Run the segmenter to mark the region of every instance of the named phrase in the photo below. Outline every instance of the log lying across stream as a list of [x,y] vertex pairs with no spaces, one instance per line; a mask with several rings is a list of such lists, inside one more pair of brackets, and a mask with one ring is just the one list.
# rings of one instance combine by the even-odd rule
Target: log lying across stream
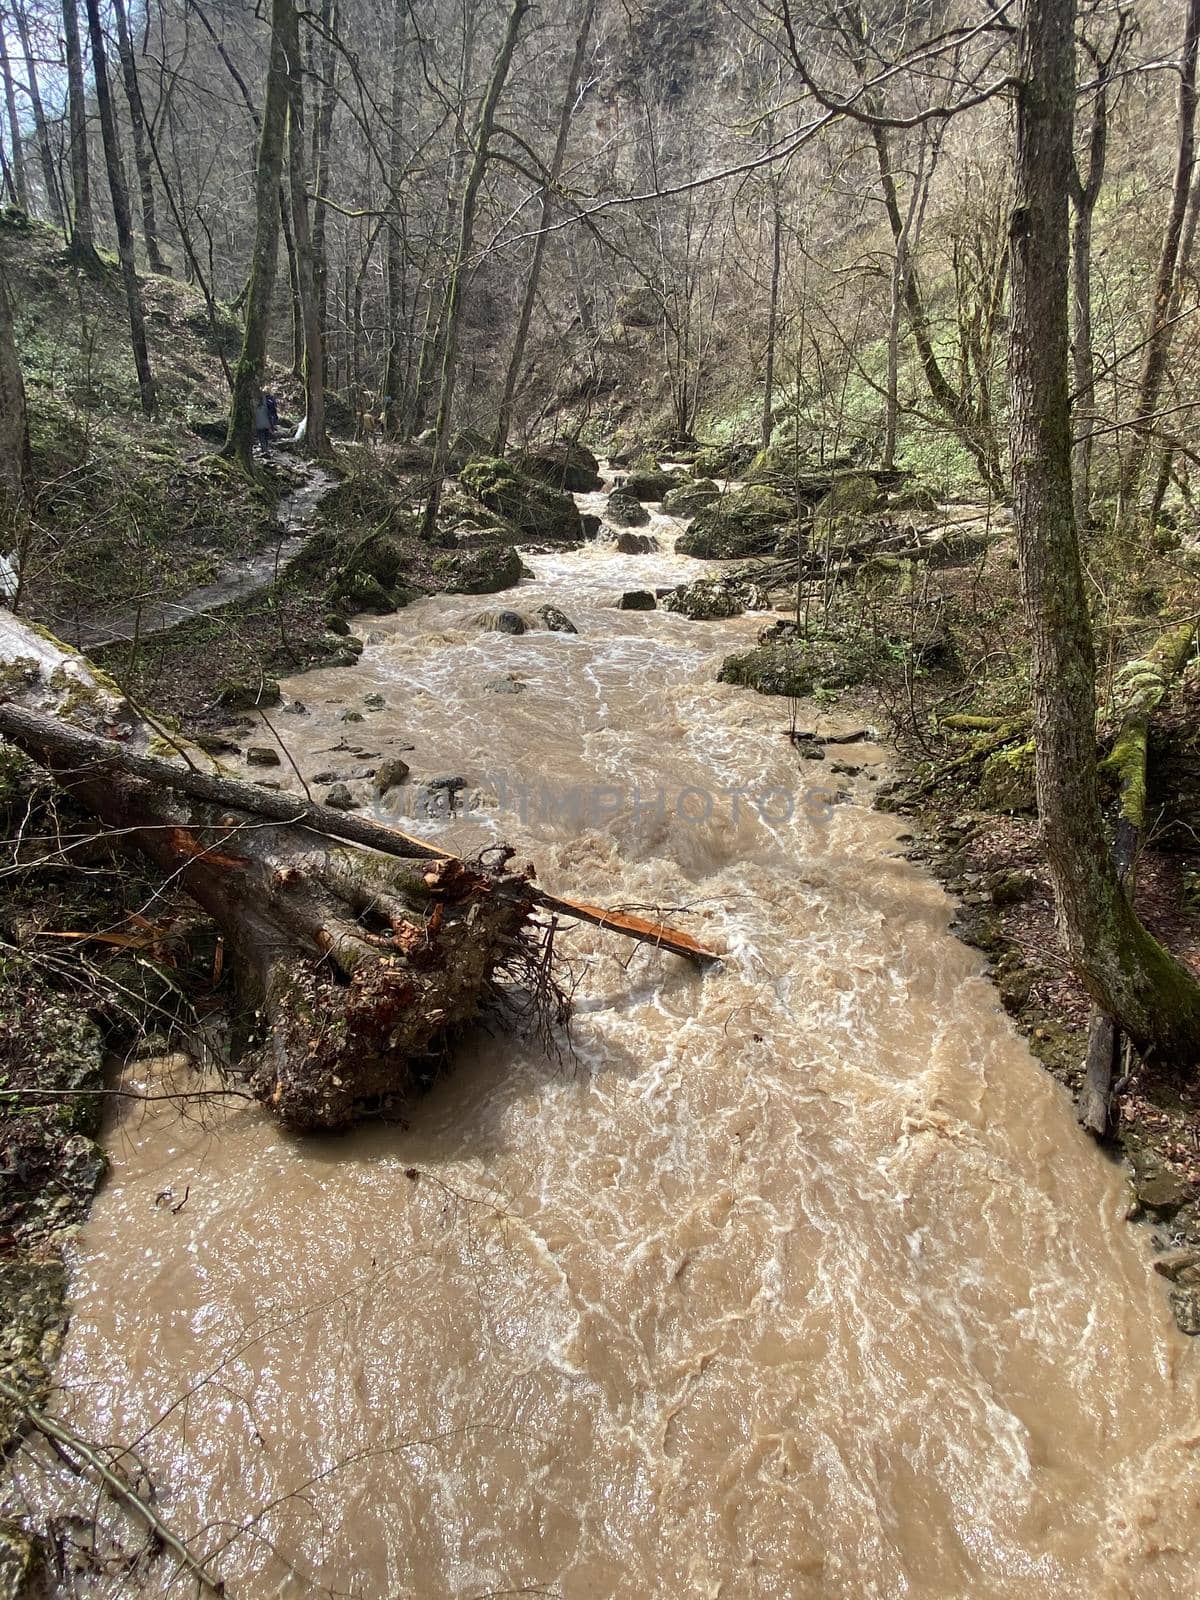
[[150,753],[171,744],[130,706],[117,686],[66,645],[0,611],[0,733],[49,769],[84,809],[159,867],[211,915],[227,939],[244,1012],[252,1018],[245,1057],[251,1088],[287,1125],[303,1129],[339,1127],[404,1095],[413,1075],[447,1052],[456,1034],[512,986],[522,990],[544,1014],[562,1014],[562,1001],[548,966],[553,924],[534,918],[535,909],[577,918],[704,963],[720,958],[686,934],[637,916],[553,896],[507,866],[512,852],[500,848],[470,862],[386,826],[199,769],[211,759],[181,744],[182,763]]

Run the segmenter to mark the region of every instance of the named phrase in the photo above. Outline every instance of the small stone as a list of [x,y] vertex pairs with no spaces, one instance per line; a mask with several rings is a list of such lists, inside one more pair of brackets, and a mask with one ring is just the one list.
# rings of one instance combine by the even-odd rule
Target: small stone
[[1164,1217],[1171,1216],[1193,1198],[1193,1186],[1187,1179],[1173,1169],[1152,1150],[1141,1149],[1132,1152],[1130,1158],[1134,1168],[1133,1188],[1136,1200],[1140,1206]]
[[487,631],[493,631],[515,636],[525,634],[526,626],[524,619],[516,612],[504,610],[495,612],[489,611],[478,614],[474,620],[475,625]]
[[616,602],[616,608],[625,611],[652,611],[657,609],[657,603],[654,594],[648,591],[628,591],[622,594]]
[[578,631],[574,623],[558,608],[549,604],[540,606],[537,610],[537,615],[548,631],[576,634]]
[[364,720],[362,713],[355,710],[345,709],[338,713],[336,719],[340,722],[356,723]]
[[217,703],[227,709],[243,711],[255,709],[259,706],[277,705],[281,698],[280,686],[275,680],[261,678],[227,682],[219,691]]
[[410,766],[398,757],[390,757],[381,763],[375,773],[374,784],[377,792],[383,794],[405,782],[410,774]]
[[308,708],[303,702],[296,700],[282,707],[282,711],[288,714],[297,715],[308,715]]
[[369,710],[380,710],[384,708],[386,703],[383,695],[377,692],[374,692],[363,695],[363,703]]
[[366,635],[365,642],[367,646],[376,646],[386,642],[387,636],[382,630],[370,630]]
[[281,765],[281,760],[277,751],[272,748],[259,746],[249,748],[246,752],[246,760],[248,764],[258,766],[273,767]]
[[492,693],[515,695],[525,692],[527,686],[521,681],[511,677],[502,677],[489,680],[484,684],[485,690]]
[[1174,1290],[1169,1297],[1177,1324],[1183,1333],[1190,1336],[1200,1335],[1200,1290]]
[[339,775],[335,770],[325,770],[314,775],[311,781],[318,784],[334,783],[338,781]]
[[354,798],[345,782],[338,782],[333,785],[326,794],[324,803],[331,808],[346,811],[358,808],[359,804]]
[[466,778],[459,776],[440,776],[426,781],[425,788],[429,791],[453,794],[463,790],[469,786]]
[[343,637],[350,635],[350,624],[345,618],[335,612],[325,616],[324,625],[328,633]]
[[1155,1272],[1173,1281],[1178,1281],[1186,1271],[1200,1267],[1200,1251],[1185,1246],[1165,1251],[1155,1259],[1153,1264]]

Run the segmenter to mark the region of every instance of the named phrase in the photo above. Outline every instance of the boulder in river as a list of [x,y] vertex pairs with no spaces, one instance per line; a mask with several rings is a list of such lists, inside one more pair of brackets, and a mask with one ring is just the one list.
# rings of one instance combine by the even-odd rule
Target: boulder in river
[[655,464],[637,466],[629,472],[622,487],[626,493],[640,501],[659,502],[680,482],[677,476],[663,470]]
[[699,621],[727,619],[741,614],[745,608],[745,598],[742,589],[735,583],[715,578],[699,580],[671,591],[663,600],[662,606],[664,610]]
[[563,611],[551,604],[545,604],[537,608],[537,616],[548,631],[564,633],[577,634],[578,630],[575,625]]
[[281,759],[277,751],[273,747],[252,746],[247,749],[245,759],[248,764],[258,766],[273,767],[281,765]]
[[522,475],[547,485],[552,488],[570,493],[590,493],[599,490],[603,484],[597,459],[583,444],[570,440],[559,440],[535,446],[514,456],[513,464]]
[[775,546],[778,528],[794,517],[794,509],[787,499],[773,489],[765,486],[752,486],[732,493],[700,510],[692,524],[676,541],[677,553],[704,559],[739,559],[767,552]]
[[605,510],[605,517],[610,524],[617,527],[637,527],[646,525],[651,518],[640,500],[625,489],[617,488],[609,495]]
[[374,785],[376,792],[382,795],[405,783],[410,773],[410,766],[401,757],[388,757],[381,761],[375,772]]
[[665,513],[678,517],[691,517],[719,499],[721,491],[716,483],[709,477],[686,482],[671,490],[664,498],[663,509]]
[[524,476],[510,463],[499,458],[484,456],[469,461],[459,474],[459,486],[477,500],[489,511],[503,518],[529,539],[580,542],[584,536],[584,529],[574,500],[567,494]]
[[358,809],[359,803],[353,796],[348,786],[343,782],[337,782],[327,792],[324,803],[332,809],[347,810]]
[[261,706],[277,706],[281,699],[280,685],[275,680],[254,676],[249,678],[228,680],[219,690],[217,702],[223,709],[242,711],[255,709]]
[[652,611],[657,609],[657,602],[654,594],[648,591],[627,591],[620,596],[616,603],[616,609],[628,611]]
[[519,583],[522,573],[521,559],[513,546],[505,544],[489,544],[440,557],[433,562],[433,573],[444,589],[452,593],[479,594],[492,593],[514,587]]
[[620,534],[616,542],[616,549],[618,553],[629,555],[654,553],[659,550],[658,541],[651,535],[640,535],[627,531]]
[[474,619],[474,624],[483,630],[503,633],[516,636],[524,634],[526,630],[525,620],[520,614],[509,610],[487,611],[478,614]]
[[803,637],[782,635],[745,652],[726,656],[718,674],[718,681],[755,689],[760,694],[804,698],[819,690],[835,690],[868,681],[881,665],[886,651],[882,643],[866,635],[843,638],[828,636]]

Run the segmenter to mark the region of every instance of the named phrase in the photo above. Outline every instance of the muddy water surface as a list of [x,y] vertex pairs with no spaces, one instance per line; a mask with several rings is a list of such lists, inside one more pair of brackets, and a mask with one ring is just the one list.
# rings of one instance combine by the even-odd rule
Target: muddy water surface
[[[762,617],[711,624],[612,608],[621,589],[669,584],[707,569],[669,553],[675,525],[654,519],[664,553],[621,558],[608,543],[527,560],[536,576],[502,597],[435,597],[380,623],[358,670],[315,672],[284,686],[308,714],[275,717],[303,774],[354,777],[393,753],[412,764],[407,810],[428,778],[463,777],[478,800],[464,819],[418,814],[405,822],[458,847],[507,837],[547,885],[590,898],[692,907],[691,928],[730,953],[713,975],[582,927],[561,937],[578,981],[573,1057],[481,1033],[404,1129],[378,1127],[326,1142],[293,1140],[241,1105],[186,1123],[169,1107],[142,1105],[114,1133],[114,1171],[81,1242],[59,1408],[89,1437],[136,1441],[169,1522],[212,1558],[234,1596],[460,1597],[505,1594],[863,1600],[1192,1595],[1200,1586],[1195,1353],[1173,1327],[1145,1245],[1122,1221],[1122,1181],[1076,1130],[1064,1095],[1030,1060],[970,952],[948,934],[949,901],[903,854],[897,821],[868,809],[879,750],[856,743],[802,763],[784,736],[786,704],[714,683],[721,654],[753,639]],[[484,633],[472,619],[504,605],[531,618],[544,601],[565,609],[580,632]],[[75,1581],[86,1594],[165,1594],[169,1565],[144,1575]]]

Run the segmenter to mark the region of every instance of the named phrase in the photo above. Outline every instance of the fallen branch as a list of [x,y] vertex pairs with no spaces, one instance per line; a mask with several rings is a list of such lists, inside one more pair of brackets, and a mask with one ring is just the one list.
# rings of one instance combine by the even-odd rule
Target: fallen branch
[[6,1379],[0,1376],[0,1393],[33,1429],[51,1442],[60,1458],[79,1476],[85,1467],[96,1475],[105,1489],[116,1501],[143,1523],[159,1546],[169,1551],[205,1592],[220,1597],[227,1595],[225,1586],[168,1526],[147,1499],[136,1491],[101,1455],[96,1448],[69,1429],[58,1419],[50,1416],[32,1404],[20,1390]]

